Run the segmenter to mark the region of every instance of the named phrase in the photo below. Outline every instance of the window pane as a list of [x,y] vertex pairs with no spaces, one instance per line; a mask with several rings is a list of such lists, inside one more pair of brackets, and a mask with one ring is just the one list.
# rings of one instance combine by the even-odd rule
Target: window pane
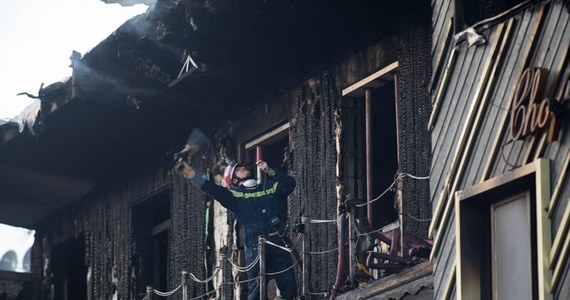
[[530,235],[531,231],[530,216],[530,200],[528,194],[525,193],[495,204],[491,206],[492,237],[493,281],[493,294],[495,299],[531,299],[532,292],[531,241]]

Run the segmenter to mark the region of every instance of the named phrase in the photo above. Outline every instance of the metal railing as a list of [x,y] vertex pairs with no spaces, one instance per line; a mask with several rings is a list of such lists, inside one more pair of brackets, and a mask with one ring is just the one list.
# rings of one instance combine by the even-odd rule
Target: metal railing
[[[172,296],[181,290],[183,300],[189,300],[198,299],[219,292],[218,299],[225,300],[225,287],[233,286],[252,281],[259,280],[260,299],[266,299],[266,285],[268,276],[273,276],[288,271],[296,266],[301,264],[302,274],[302,285],[301,290],[303,298],[312,298],[312,296],[330,297],[334,298],[334,293],[331,297],[331,291],[317,292],[310,290],[309,265],[310,255],[323,255],[339,251],[341,247],[349,246],[349,276],[354,279],[354,265],[359,261],[354,261],[356,242],[357,238],[364,235],[377,234],[378,230],[366,232],[358,229],[354,217],[354,209],[378,200],[399,181],[406,177],[410,177],[414,179],[424,180],[430,177],[419,177],[404,173],[400,173],[389,187],[379,196],[363,204],[358,204],[354,201],[345,200],[347,215],[340,214],[348,219],[348,242],[335,248],[322,251],[311,251],[309,240],[310,227],[314,225],[327,224],[337,224],[338,220],[327,220],[313,219],[303,216],[301,220],[302,229],[298,231],[302,236],[301,256],[295,258],[292,265],[276,272],[269,273],[266,269],[266,247],[270,246],[299,256],[295,249],[295,245],[288,245],[284,241],[285,247],[267,240],[263,235],[258,237],[258,256],[247,266],[243,267],[236,265],[224,252],[220,254],[219,265],[215,267],[212,275],[204,280],[199,279],[193,274],[186,271],[182,271],[180,284],[172,290],[167,292],[158,291],[151,286],[147,286],[146,295],[142,300],[153,300],[153,296],[166,297]],[[410,258],[397,256],[393,252],[389,254],[376,252],[370,252],[365,266],[374,269],[387,268],[392,266],[374,261],[383,261],[393,262],[401,266],[411,263]],[[188,298],[189,279],[196,283],[203,284],[213,280],[221,272],[221,284],[213,290],[193,298]],[[228,282],[224,273],[227,261],[237,273],[246,273],[259,264],[259,276],[245,280]],[[424,241],[418,240],[407,236],[409,243],[427,247],[431,247]],[[390,244],[391,240],[383,236],[382,241]],[[335,289],[340,287],[334,286],[330,289]],[[398,246],[392,243],[391,247]]]

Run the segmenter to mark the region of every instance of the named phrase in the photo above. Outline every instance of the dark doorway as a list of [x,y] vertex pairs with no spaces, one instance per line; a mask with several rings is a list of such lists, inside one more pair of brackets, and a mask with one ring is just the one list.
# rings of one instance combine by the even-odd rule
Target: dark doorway
[[53,253],[53,279],[55,290],[55,299],[68,300],[78,300],[87,298],[87,269],[85,265],[85,243],[84,238],[82,235],[77,238],[69,240],[54,248]]
[[165,190],[149,198],[140,204],[133,207],[133,228],[135,239],[135,247],[136,251],[133,259],[137,266],[137,282],[141,282],[137,286],[137,294],[144,294],[146,286],[151,286],[160,291],[168,291],[168,256],[169,250],[170,208],[171,203],[169,190]]
[[[392,80],[391,82],[373,90],[372,95],[373,99],[372,104],[372,156],[373,180],[372,193],[376,198],[380,195],[393,183],[398,167],[396,115],[394,84]],[[394,207],[394,193],[389,192],[372,204],[375,216],[373,224],[373,228],[378,228],[397,220],[398,216]]]

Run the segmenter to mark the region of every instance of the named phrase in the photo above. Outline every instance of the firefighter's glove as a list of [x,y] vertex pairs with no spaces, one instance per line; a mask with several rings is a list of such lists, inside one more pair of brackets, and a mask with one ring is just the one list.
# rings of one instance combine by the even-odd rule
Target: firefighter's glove
[[257,166],[264,172],[268,174],[270,176],[274,176],[275,174],[275,170],[269,167],[269,165],[264,161],[260,160],[256,162]]
[[196,172],[187,162],[183,160],[179,160],[177,164],[175,165],[175,169],[176,173],[186,179],[190,180],[194,178],[196,174]]
[[173,158],[176,160],[178,160],[182,158],[187,158],[191,157],[195,154],[200,150],[200,146],[198,145],[192,144],[194,145],[185,145],[184,149],[179,152],[175,153]]

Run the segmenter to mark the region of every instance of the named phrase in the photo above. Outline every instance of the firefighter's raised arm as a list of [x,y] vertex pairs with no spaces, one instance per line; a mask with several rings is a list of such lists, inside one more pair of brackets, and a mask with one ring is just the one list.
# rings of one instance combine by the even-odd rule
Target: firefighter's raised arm
[[186,179],[191,180],[195,177],[196,173],[194,169],[185,161],[183,159],[179,159],[174,169],[175,170],[177,174]]
[[270,167],[265,161],[261,160],[260,160],[256,162],[256,164],[260,169],[262,171],[272,177],[275,175],[275,170]]
[[199,188],[203,191],[209,194],[223,206],[229,209],[232,209],[234,204],[234,195],[225,188],[219,186],[207,180],[205,175],[201,171],[193,169],[185,160],[179,160],[174,169],[177,174],[186,179],[190,180],[192,184]]

